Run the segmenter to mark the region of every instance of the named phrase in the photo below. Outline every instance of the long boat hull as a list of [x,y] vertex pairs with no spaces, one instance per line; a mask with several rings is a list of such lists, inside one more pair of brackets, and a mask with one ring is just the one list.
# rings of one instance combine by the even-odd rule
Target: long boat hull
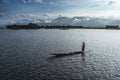
[[71,55],[84,53],[86,52],[82,51],[77,51],[75,52],[59,52],[51,53],[51,55],[60,56]]

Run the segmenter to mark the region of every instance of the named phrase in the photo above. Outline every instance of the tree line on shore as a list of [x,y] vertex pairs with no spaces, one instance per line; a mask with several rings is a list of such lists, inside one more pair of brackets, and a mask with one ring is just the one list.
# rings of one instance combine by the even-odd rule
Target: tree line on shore
[[37,26],[39,25],[32,23],[27,24],[29,25],[19,25],[13,24],[15,25],[9,25],[5,27],[8,29],[34,29],[47,28],[45,29],[54,28],[83,28],[83,26],[77,26],[63,25],[60,26],[56,25],[49,25]]
[[71,28],[71,29],[75,28],[88,29],[120,29],[118,25],[107,25],[103,27],[91,27],[79,26],[65,25],[45,25],[37,26],[39,25],[32,23],[30,23],[26,25],[19,25],[13,24],[15,25],[10,25],[6,26],[6,29],[42,29],[40,28],[49,29],[67,29]]

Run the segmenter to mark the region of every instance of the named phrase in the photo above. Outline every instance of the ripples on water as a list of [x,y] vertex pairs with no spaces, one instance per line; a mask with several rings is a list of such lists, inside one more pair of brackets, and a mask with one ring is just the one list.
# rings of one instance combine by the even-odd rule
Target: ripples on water
[[[81,30],[80,29],[60,30],[48,30],[42,29],[40,30],[0,30],[0,80],[64,80],[62,79],[71,80],[75,79],[84,80],[120,80],[120,31],[118,30],[89,30],[85,29]],[[87,51],[84,56],[80,54],[70,56],[58,57],[57,57],[50,55],[51,52],[62,51],[70,51],[70,50],[74,51],[79,50],[81,49],[81,45],[84,40],[86,43],[86,51]]]

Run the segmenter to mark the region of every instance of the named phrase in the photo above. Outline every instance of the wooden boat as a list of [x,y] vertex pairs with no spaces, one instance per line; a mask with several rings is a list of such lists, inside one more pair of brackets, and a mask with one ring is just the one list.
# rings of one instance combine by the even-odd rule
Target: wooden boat
[[69,52],[59,52],[51,53],[51,55],[61,56],[70,55],[78,54],[82,53],[82,54],[86,52],[84,52],[85,48],[85,42],[83,42],[82,46],[82,50],[81,51]]
[[51,55],[60,56],[71,55],[78,54],[82,53],[82,54],[86,52],[82,51],[76,51],[74,52],[59,52],[51,53]]

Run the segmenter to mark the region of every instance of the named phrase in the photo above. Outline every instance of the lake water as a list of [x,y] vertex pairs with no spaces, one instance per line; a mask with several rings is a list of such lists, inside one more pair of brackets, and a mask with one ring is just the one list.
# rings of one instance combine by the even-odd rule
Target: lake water
[[[36,30],[0,30],[0,80],[77,80],[75,79],[84,80],[120,80],[120,31],[118,30],[97,30],[91,29],[93,30],[85,29],[71,29],[67,30],[51,29],[40,29]],[[52,55],[50,55],[50,53],[58,51],[65,51],[63,52],[72,51],[76,51],[81,50],[81,47],[83,40],[86,44],[86,52],[84,56],[80,54],[68,56],[60,57],[56,57]]]

